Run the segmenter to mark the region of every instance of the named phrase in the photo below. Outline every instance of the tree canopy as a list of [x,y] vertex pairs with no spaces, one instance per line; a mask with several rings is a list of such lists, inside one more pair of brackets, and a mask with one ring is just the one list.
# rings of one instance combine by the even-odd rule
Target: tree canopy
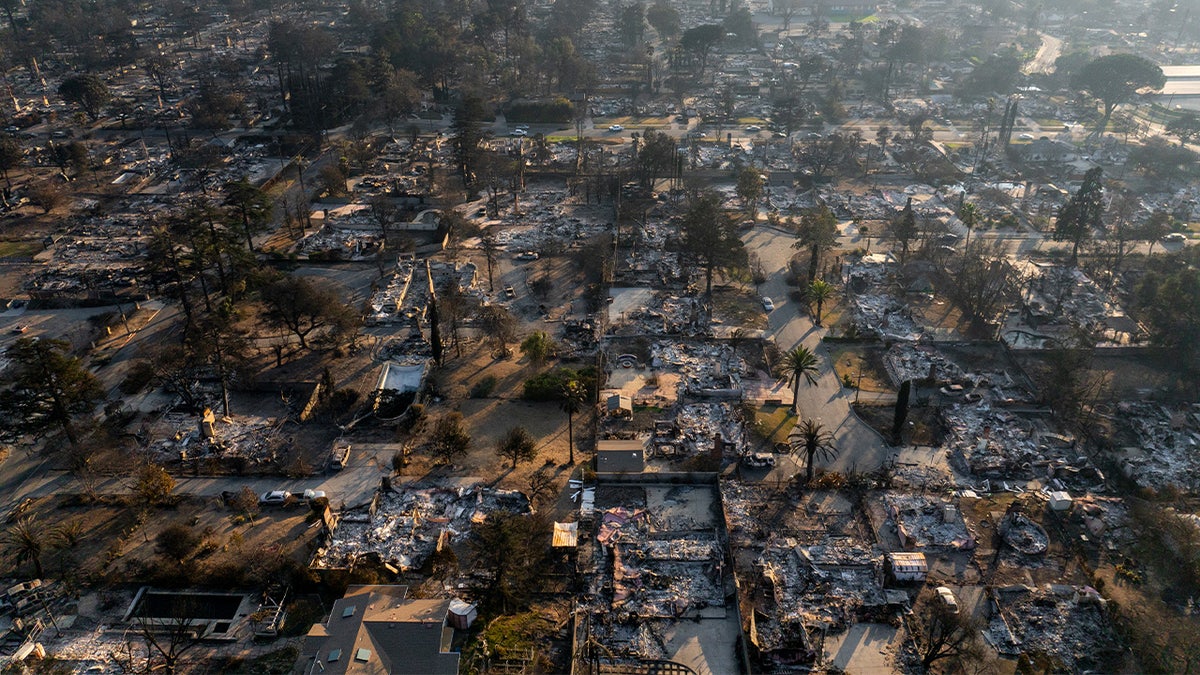
[[1087,92],[1104,103],[1104,114],[1096,132],[1098,136],[1103,134],[1115,108],[1131,99],[1138,90],[1145,88],[1156,90],[1164,87],[1166,80],[1161,67],[1146,58],[1131,54],[1113,54],[1098,58],[1088,63],[1073,76],[1072,85],[1077,89]]
[[72,445],[77,445],[80,440],[74,424],[75,417],[91,412],[104,395],[99,380],[86,369],[80,359],[69,354],[70,346],[66,341],[22,337],[8,348],[7,355],[11,360],[8,385],[0,392],[0,425],[13,431],[37,434],[55,426],[66,434]]

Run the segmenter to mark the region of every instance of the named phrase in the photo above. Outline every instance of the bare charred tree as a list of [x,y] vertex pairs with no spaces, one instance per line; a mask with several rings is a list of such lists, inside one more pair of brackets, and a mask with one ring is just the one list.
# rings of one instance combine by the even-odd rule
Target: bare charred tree
[[946,292],[968,317],[974,320],[991,321],[1013,300],[1017,297],[1022,283],[1021,276],[1008,260],[1000,241],[977,239],[947,261],[944,271]]
[[949,659],[958,662],[978,662],[983,656],[983,649],[978,636],[983,624],[976,618],[935,598],[925,602],[923,607],[919,607],[912,625],[922,666],[927,669],[938,660]]

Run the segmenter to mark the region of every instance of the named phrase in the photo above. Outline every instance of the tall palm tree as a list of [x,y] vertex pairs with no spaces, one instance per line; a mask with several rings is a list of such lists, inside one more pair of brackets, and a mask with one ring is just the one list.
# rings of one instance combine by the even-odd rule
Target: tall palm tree
[[33,563],[37,577],[42,579],[44,572],[40,557],[43,552],[43,533],[32,516],[27,516],[20,519],[0,536],[0,543],[11,553],[15,555],[18,565],[27,562]]
[[560,400],[560,408],[568,415],[569,466],[574,464],[573,445],[573,415],[582,409],[586,400],[586,393],[582,384],[576,380],[571,380],[564,383]]
[[784,374],[789,380],[793,389],[794,398],[793,411],[798,413],[799,409],[798,400],[798,394],[801,380],[806,381],[811,386],[816,384],[816,377],[819,373],[818,359],[814,352],[805,345],[799,345],[784,355],[782,368]]
[[981,214],[977,206],[973,203],[965,202],[960,205],[958,216],[963,223],[967,231],[967,235],[964,243],[964,247],[969,245],[972,231],[980,221]]
[[820,279],[815,279],[809,284],[808,291],[808,297],[810,301],[816,304],[815,325],[822,326],[823,303],[833,296],[834,288],[830,283]]
[[806,483],[812,483],[814,475],[814,460],[818,458],[828,461],[836,458],[838,451],[833,445],[833,435],[824,429],[823,425],[813,420],[804,420],[792,433],[788,439],[794,453],[804,452],[806,459]]

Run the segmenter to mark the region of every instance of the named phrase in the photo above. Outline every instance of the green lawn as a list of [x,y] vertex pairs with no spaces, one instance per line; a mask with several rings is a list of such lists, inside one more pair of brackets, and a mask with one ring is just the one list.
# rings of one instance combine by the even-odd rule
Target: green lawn
[[0,258],[27,257],[31,257],[43,250],[42,242],[36,240],[20,240],[16,241],[0,241]]

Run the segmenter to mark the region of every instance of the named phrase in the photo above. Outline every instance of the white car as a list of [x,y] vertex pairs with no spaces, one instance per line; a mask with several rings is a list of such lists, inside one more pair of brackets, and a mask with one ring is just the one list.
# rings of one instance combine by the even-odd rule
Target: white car
[[952,614],[957,614],[959,611],[959,607],[956,599],[953,593],[948,587],[940,586],[935,589],[936,592],[939,598],[947,607]]
[[509,135],[513,137],[524,137],[528,135],[527,129],[516,128],[511,131]]
[[1163,242],[1172,243],[1182,243],[1186,241],[1186,234],[1175,232],[1165,235],[1162,239]]
[[757,125],[750,125],[745,128],[746,133],[757,133],[761,131],[761,127]]
[[623,126],[619,124],[613,124],[608,127],[609,132],[619,132],[624,130]]
[[774,311],[775,307],[771,298],[769,297],[763,297],[761,301],[765,311],[769,312]]
[[1031,134],[1027,133],[1023,133],[1018,135],[1018,139],[1023,140],[1033,140],[1034,138],[1035,137]]
[[303,494],[303,501],[310,502],[316,499],[325,498],[327,494],[321,490],[306,489]]
[[259,498],[260,504],[282,504],[287,501],[291,495],[288,491],[278,490],[265,492]]

